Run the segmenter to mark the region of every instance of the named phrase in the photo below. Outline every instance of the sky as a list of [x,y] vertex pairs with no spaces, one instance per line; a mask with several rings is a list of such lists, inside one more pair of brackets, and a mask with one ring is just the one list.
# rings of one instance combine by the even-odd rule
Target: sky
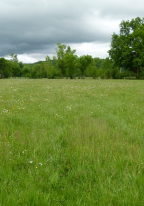
[[24,63],[32,63],[40,60],[44,61],[46,56],[49,55],[51,59],[56,54],[55,50],[58,42],[65,44],[73,49],[76,49],[76,53],[78,56],[87,55],[87,54],[93,57],[105,58],[109,56],[107,52],[110,48],[112,34],[115,33],[119,34],[119,25],[122,20],[130,20],[137,17],[144,18],[144,0],[99,0],[101,1],[95,0],[0,0],[0,56],[9,59],[9,55],[12,53],[17,54],[18,60]]

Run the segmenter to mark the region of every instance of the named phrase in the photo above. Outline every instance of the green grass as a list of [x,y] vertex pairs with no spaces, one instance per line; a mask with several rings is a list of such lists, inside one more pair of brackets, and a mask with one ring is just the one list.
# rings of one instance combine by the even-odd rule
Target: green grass
[[0,206],[49,206],[57,205],[68,206],[88,206],[99,205],[101,206],[144,205],[144,99],[144,81],[134,80],[92,80],[87,79],[81,80],[72,80],[66,79],[52,80],[44,79],[40,80],[20,79],[10,79],[6,80],[0,80]]

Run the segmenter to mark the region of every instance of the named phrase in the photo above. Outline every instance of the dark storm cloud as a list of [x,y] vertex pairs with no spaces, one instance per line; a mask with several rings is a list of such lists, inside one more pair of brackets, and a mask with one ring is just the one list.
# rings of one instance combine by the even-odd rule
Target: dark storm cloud
[[143,1],[139,0],[135,1],[131,0],[125,1],[111,1],[113,0],[106,1],[102,0],[98,2],[94,0],[84,1],[80,0],[76,1],[69,0],[28,0],[0,0],[0,56],[6,56],[11,53],[22,54],[26,53],[29,54],[38,53],[49,54],[53,53],[57,43],[60,42],[67,44],[78,44],[86,42],[93,43],[91,42],[100,43],[109,43],[113,32],[118,32],[118,26],[121,20],[134,18],[138,16],[142,17],[143,13]]

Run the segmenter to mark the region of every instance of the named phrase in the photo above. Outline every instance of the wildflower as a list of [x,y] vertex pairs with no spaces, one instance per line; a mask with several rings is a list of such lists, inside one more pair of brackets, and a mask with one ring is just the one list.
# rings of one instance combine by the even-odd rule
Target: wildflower
[[33,163],[33,161],[29,161],[29,163]]
[[38,164],[42,166],[42,163],[40,163]]

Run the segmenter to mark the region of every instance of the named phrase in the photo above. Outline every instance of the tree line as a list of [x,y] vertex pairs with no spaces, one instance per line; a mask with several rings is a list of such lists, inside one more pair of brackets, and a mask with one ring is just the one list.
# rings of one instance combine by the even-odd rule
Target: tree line
[[120,34],[112,34],[111,48],[108,52],[110,57],[103,59],[97,57],[93,59],[91,55],[85,55],[78,57],[76,54],[76,50],[72,50],[70,46],[66,46],[65,44],[57,43],[56,54],[51,61],[49,56],[45,56],[45,61],[40,61],[34,64],[26,64],[19,62],[16,54],[10,54],[11,59],[0,58],[0,78],[18,77],[33,78],[47,78],[51,79],[56,78],[64,78],[64,77],[73,79],[74,78],[83,78],[87,77],[109,79],[109,78],[118,79],[127,78],[131,77],[136,78],[144,78],[144,19],[138,17],[129,21],[122,21],[120,25]]

